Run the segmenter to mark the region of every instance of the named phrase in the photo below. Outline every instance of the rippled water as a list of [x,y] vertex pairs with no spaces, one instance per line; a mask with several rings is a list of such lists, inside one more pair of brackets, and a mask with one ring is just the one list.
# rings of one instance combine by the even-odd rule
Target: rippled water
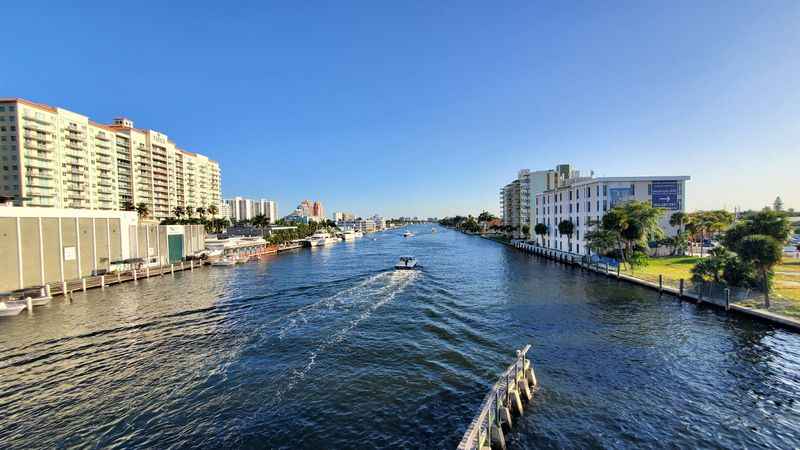
[[[397,230],[321,249],[295,251],[263,262],[230,268],[207,268],[76,295],[70,304],[58,296],[50,307],[37,309],[35,315],[0,319],[0,448],[85,447],[163,448],[170,447],[326,448],[454,448],[491,384],[512,358],[514,349],[530,342],[541,389],[510,437],[512,447],[796,447],[800,445],[800,338],[795,334],[685,303],[650,291],[542,261],[489,241],[442,229],[418,226],[416,238],[404,239]],[[415,254],[425,269],[417,273],[390,270],[399,254]]]

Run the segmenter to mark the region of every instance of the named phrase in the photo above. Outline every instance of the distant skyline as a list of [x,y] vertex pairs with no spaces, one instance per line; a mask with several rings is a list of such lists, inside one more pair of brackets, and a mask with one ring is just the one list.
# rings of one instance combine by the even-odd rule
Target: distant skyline
[[18,97],[69,109],[105,123],[122,114],[140,126],[164,132],[183,147],[220,161],[224,197],[266,198],[277,201],[281,217],[306,198],[321,200],[327,211],[352,211],[358,215],[435,216],[499,211],[498,192],[521,168],[546,169],[563,162],[599,176],[686,175],[688,209],[732,208],[761,209],[780,195],[786,208],[800,209],[800,57],[800,3],[792,1],[756,2],[652,2],[510,3],[461,2],[457,4],[344,2],[329,5],[252,3],[245,6],[202,1],[187,3],[138,2],[136,6],[80,1],[72,3],[10,3],[3,7],[4,70],[0,76],[0,97]]

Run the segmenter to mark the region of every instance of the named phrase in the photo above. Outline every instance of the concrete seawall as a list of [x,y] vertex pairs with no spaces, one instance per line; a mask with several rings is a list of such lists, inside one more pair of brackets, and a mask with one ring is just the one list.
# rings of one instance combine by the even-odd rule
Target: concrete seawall
[[506,243],[493,239],[485,238],[490,240],[504,244],[524,252],[545,258],[571,266],[579,267],[603,276],[616,279],[641,286],[674,296],[680,299],[698,304],[708,305],[751,318],[768,322],[796,332],[800,332],[800,320],[780,315],[764,310],[738,305],[734,303],[720,304],[705,300],[695,293],[623,274],[616,271],[608,271],[607,267],[590,265],[582,262],[580,256],[566,252],[520,243]]

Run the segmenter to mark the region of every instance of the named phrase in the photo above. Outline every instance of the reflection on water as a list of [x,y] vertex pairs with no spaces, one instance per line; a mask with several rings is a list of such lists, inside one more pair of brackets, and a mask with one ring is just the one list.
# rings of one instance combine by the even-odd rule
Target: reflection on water
[[[0,320],[1,449],[85,446],[139,448],[194,447],[315,448],[439,448],[454,447],[495,377],[511,359],[514,349],[530,342],[542,388],[510,438],[514,447],[798,447],[800,340],[796,335],[663,297],[652,292],[546,262],[487,241],[442,229],[434,234],[420,226],[411,240],[396,231],[324,248],[296,251],[258,263],[230,268],[208,268],[75,295],[70,304],[59,298],[33,315]],[[415,254],[424,271],[395,271],[391,268],[400,254]]]

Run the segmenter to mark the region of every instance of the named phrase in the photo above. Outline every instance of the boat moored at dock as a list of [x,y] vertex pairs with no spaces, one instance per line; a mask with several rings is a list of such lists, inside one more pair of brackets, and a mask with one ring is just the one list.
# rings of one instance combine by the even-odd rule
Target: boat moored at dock
[[23,310],[27,308],[27,304],[23,301],[16,300],[18,301],[4,301],[0,302],[0,317],[15,316],[19,314]]
[[311,236],[307,239],[308,244],[312,247],[323,246],[334,243],[338,240],[333,237],[328,233],[324,231],[317,231]]

